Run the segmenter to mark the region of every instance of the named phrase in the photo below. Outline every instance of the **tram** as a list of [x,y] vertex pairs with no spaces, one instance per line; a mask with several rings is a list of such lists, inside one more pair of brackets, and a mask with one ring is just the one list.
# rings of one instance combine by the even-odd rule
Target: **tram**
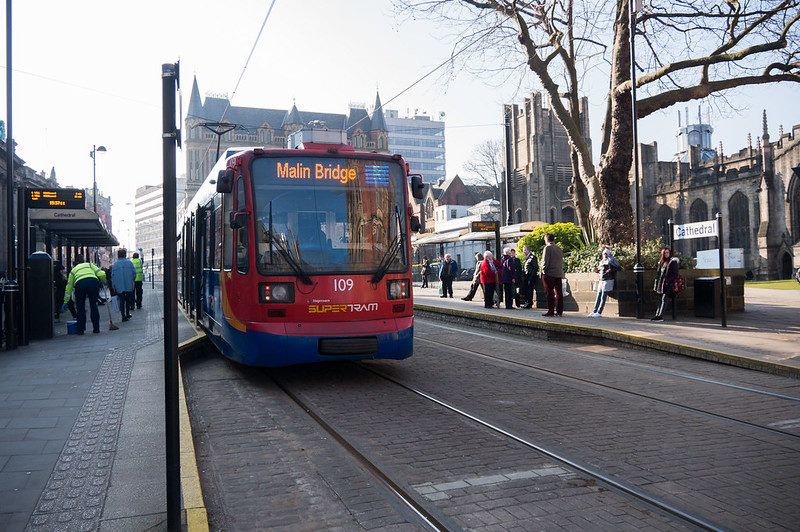
[[290,149],[228,149],[191,200],[178,227],[179,293],[182,305],[204,330],[223,355],[245,365],[272,367],[344,359],[403,359],[412,355],[413,319],[410,231],[419,231],[419,221],[412,216],[407,193],[422,197],[422,176],[411,175],[401,156],[358,152],[346,143],[346,132],[315,128],[299,130],[290,137]]

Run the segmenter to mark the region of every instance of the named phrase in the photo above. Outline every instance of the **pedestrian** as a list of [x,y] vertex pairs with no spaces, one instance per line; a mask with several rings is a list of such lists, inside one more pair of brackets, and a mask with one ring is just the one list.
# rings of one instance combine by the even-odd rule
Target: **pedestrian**
[[471,301],[474,297],[476,293],[479,286],[483,287],[480,280],[480,270],[483,260],[483,256],[480,252],[475,254],[476,263],[473,274],[472,283],[469,292],[462,300],[467,301]]
[[126,249],[117,249],[117,260],[113,265],[111,273],[111,285],[116,293],[120,314],[121,312],[123,322],[128,321],[131,317],[132,304],[135,285],[136,270],[133,261],[126,259]]
[[431,272],[430,261],[427,257],[423,257],[421,268],[422,282],[422,288],[428,288],[428,277]]
[[516,258],[512,248],[506,246],[503,250],[501,262],[501,281],[503,286],[506,309],[513,309],[515,293],[515,287],[519,274]]
[[455,260],[453,260],[450,254],[445,254],[444,259],[440,264],[439,277],[442,288],[442,298],[448,297],[453,298],[452,284],[458,272],[458,265]]
[[613,289],[615,284],[616,272],[621,269],[620,265],[609,249],[605,248],[602,253],[602,257],[599,263],[596,271],[599,275],[597,290],[597,294],[594,309],[587,317],[600,317],[605,305],[608,293]]
[[131,261],[135,269],[135,277],[134,284],[136,308],[141,310],[142,306],[144,273],[143,275],[143,264],[137,252],[135,252]]
[[675,295],[673,290],[674,280],[679,276],[679,262],[677,258],[672,256],[672,251],[668,248],[663,248],[661,252],[657,268],[657,272],[653,289],[656,293],[661,295],[661,301],[655,316],[650,319],[653,321],[662,321],[668,298],[674,311],[675,299]]
[[527,245],[523,247],[524,259],[522,269],[522,289],[524,301],[522,308],[530,309],[534,304],[534,300],[535,286],[538,279],[539,266],[537,257],[532,252]]
[[491,251],[486,250],[483,255],[484,258],[480,270],[480,278],[484,293],[484,304],[485,308],[492,308],[494,305],[494,297],[496,289],[500,279],[500,275],[501,263],[495,259]]
[[558,316],[562,316],[563,312],[563,304],[562,281],[564,275],[563,270],[563,251],[558,245],[554,243],[554,235],[551,233],[546,233],[544,240],[545,244],[542,261],[542,279],[544,284],[548,307],[548,311],[542,315],[546,317]]
[[100,268],[89,262],[84,262],[83,254],[76,254],[75,264],[69,274],[61,309],[62,313],[66,308],[74,288],[77,319],[77,334],[83,335],[86,327],[86,312],[85,303],[88,298],[90,307],[90,315],[93,327],[93,333],[99,333],[99,313],[97,302],[100,287],[106,279],[105,273]]

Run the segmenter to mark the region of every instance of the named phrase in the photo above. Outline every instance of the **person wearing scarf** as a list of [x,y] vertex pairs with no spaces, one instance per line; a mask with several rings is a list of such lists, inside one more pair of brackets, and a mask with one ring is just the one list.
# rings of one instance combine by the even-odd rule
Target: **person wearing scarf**
[[615,258],[609,249],[605,248],[602,254],[603,256],[596,271],[600,274],[597,287],[597,296],[594,309],[587,317],[600,317],[602,313],[608,294],[614,287],[616,274],[621,268],[619,263]]

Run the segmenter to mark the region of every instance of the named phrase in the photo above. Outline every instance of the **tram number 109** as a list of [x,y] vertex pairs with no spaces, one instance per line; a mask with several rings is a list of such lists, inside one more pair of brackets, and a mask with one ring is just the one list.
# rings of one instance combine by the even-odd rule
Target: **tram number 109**
[[334,280],[334,291],[337,292],[351,291],[354,285],[353,279],[350,279],[339,278]]

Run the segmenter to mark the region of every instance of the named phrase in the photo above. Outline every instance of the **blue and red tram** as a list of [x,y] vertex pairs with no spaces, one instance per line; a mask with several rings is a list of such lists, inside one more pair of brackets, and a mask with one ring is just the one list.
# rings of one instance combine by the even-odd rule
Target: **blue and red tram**
[[[357,152],[344,143],[344,132],[305,130],[298,133],[297,149],[227,151],[188,205],[179,230],[179,284],[182,303],[204,329],[223,355],[243,364],[270,367],[329,360],[385,358],[402,359],[412,355],[413,311],[409,231],[418,229],[418,221],[410,215],[407,179],[414,194],[422,194],[421,176],[411,175],[400,156]],[[332,135],[338,142],[328,143]]]

